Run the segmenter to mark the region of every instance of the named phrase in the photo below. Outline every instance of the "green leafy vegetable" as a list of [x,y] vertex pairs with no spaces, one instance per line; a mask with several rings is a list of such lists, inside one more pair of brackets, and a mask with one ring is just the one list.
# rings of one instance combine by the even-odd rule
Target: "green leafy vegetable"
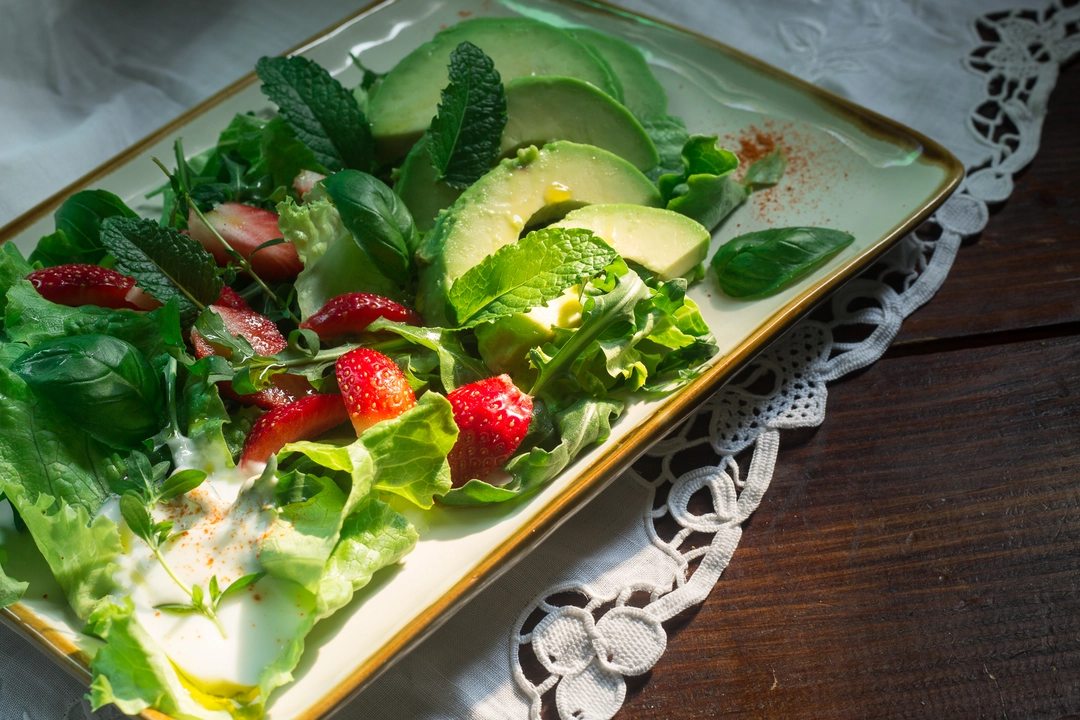
[[684,169],[682,154],[682,149],[689,137],[685,123],[681,118],[673,116],[663,116],[658,118],[642,120],[642,125],[657,149],[660,159],[658,166],[647,173],[648,177],[655,182],[661,176],[665,174],[681,174]]
[[102,221],[110,217],[136,218],[136,214],[115,195],[105,190],[96,189],[77,192],[64,201],[54,214],[57,232],[43,239],[29,258],[31,263],[39,262],[45,266],[50,266],[74,263],[98,264],[105,256],[107,251],[100,239]]
[[811,227],[789,227],[763,230],[750,233],[731,239],[721,247],[711,260],[721,290],[730,297],[751,298],[763,297],[777,292],[792,284],[822,264],[854,240],[852,235],[837,230]]
[[731,152],[717,146],[717,136],[691,135],[682,148],[683,172],[660,175],[658,182],[658,187],[663,197],[668,200],[667,208],[693,218],[711,231],[729,214],[744,201],[748,193],[746,188],[732,179],[731,175],[738,166],[738,158]]
[[470,355],[462,344],[459,331],[443,328],[420,327],[391,321],[381,318],[368,326],[368,332],[387,332],[395,334],[411,343],[428,349],[437,354],[439,365],[439,377],[445,391],[449,392],[459,387],[487,376],[488,372],[481,362]]
[[39,495],[47,495],[68,506],[82,509],[89,514],[96,513],[122,475],[123,465],[119,457],[108,448],[77,427],[51,402],[38,397],[19,376],[0,366],[0,488],[12,499],[11,483],[18,482],[26,491],[27,503],[36,503]]
[[439,502],[448,505],[476,505],[510,501],[538,488],[556,476],[585,448],[592,444],[606,440],[610,433],[610,424],[622,411],[623,403],[617,400],[584,398],[554,416],[561,442],[551,451],[535,447],[529,452],[513,458],[505,468],[513,480],[497,487],[476,478],[447,493]]
[[742,183],[748,190],[755,191],[777,185],[782,178],[787,165],[787,158],[778,146],[767,156],[758,160],[751,164],[743,178]]
[[[2,567],[0,567],[0,608],[7,607],[19,601],[25,592],[28,586],[27,582],[14,580],[5,573]],[[0,563],[6,563],[6,554],[0,549]]]
[[316,593],[327,562],[338,541],[343,519],[342,515],[347,499],[345,495],[331,479],[297,471],[292,471],[278,475],[277,501],[278,511],[273,523],[262,539],[259,548],[261,566],[274,577],[296,582],[312,593]]
[[341,216],[342,221],[364,253],[383,275],[402,286],[409,284],[413,264],[412,255],[418,243],[418,235],[412,218],[405,204],[388,186],[369,174],[354,170],[346,170],[330,176],[322,183]]
[[442,180],[452,187],[463,190],[489,170],[498,158],[501,136],[506,123],[506,98],[500,76],[491,59],[474,44],[464,41],[451,52],[449,68],[449,84],[442,91],[438,113],[431,123],[427,146],[438,180]]
[[454,282],[448,294],[448,302],[459,326],[470,327],[502,317],[525,312],[560,296],[565,290],[598,274],[619,257],[616,251],[589,230],[569,228],[547,228],[530,233],[520,241],[504,246],[469,270]]
[[292,129],[298,139],[310,148],[319,164],[333,173],[346,167],[369,171],[373,164],[373,144],[369,126],[353,95],[319,65],[303,57],[263,57],[257,62],[256,71],[263,83],[262,90],[279,108],[280,114]]
[[199,311],[219,298],[223,285],[213,258],[197,241],[171,228],[164,227],[151,219],[109,219],[102,226],[101,240],[116,259],[116,266],[119,271],[135,278],[141,288],[163,303],[176,298],[184,325],[191,325]]
[[0,246],[0,317],[5,312],[7,303],[7,294],[10,289],[21,282],[34,268],[26,261],[14,243],[9,242]]
[[122,340],[106,335],[88,334],[43,342],[21,356],[11,367],[35,393],[53,402],[78,426],[100,441],[117,448],[133,448],[156,433],[165,423],[163,394],[155,372],[148,362],[134,346]]

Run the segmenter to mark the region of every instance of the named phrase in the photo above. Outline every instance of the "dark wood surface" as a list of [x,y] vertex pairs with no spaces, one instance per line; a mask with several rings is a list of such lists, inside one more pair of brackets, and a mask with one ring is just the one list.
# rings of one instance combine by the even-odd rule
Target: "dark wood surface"
[[646,677],[634,680],[618,720],[689,718],[983,718],[1080,720],[1080,180],[1080,72],[1075,65],[1065,69],[1051,100],[1039,155],[1018,178],[1013,196],[993,212],[987,230],[964,244],[947,281],[930,303],[909,318],[888,354],[865,371],[830,385],[827,418],[815,431],[781,433],[781,454],[772,484],[721,581],[701,608],[669,623],[669,650]]

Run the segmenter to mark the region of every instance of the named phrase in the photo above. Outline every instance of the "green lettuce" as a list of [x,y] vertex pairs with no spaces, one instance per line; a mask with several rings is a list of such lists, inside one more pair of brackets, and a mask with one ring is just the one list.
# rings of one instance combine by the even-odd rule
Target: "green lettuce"
[[14,243],[9,243],[0,246],[0,316],[5,312],[7,303],[6,295],[9,290],[27,276],[34,268],[26,261]]
[[[0,608],[7,607],[19,601],[25,592],[28,586],[28,582],[20,582],[8,576],[0,566]],[[0,549],[0,565],[6,563],[7,559],[6,554]]]
[[728,150],[718,147],[716,136],[692,135],[685,141],[681,152],[683,164],[682,172],[674,172],[662,175],[657,179],[658,187],[667,204],[667,208],[685,215],[697,221],[711,231],[728,215],[745,200],[749,193],[748,189],[734,180],[731,174],[738,168],[738,158]]

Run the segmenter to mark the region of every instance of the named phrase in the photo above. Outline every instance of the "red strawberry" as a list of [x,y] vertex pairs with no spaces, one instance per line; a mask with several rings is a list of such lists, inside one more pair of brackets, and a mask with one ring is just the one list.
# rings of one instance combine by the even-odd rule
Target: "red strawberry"
[[[258,354],[266,356],[276,354],[287,347],[287,342],[271,319],[251,311],[215,304],[209,308],[221,317],[226,328],[232,335],[244,337]],[[221,394],[246,404],[253,404],[265,409],[282,406],[314,393],[314,389],[305,378],[287,374],[277,374],[272,379],[273,385],[253,394],[240,395],[234,391],[229,383],[222,381],[217,384]],[[215,346],[193,328],[191,335],[196,357],[200,359],[209,355],[218,354],[227,357],[230,352],[227,348]]]
[[288,404],[271,409],[257,420],[249,432],[242,451],[239,466],[243,472],[257,472],[257,463],[264,463],[287,443],[313,438],[347,421],[348,415],[341,394],[324,394],[305,397]]
[[240,294],[227,286],[223,286],[220,296],[214,305],[227,307],[239,310],[252,311],[252,309]]
[[448,455],[453,487],[461,486],[471,479],[482,479],[505,464],[518,448],[526,434],[532,417],[533,402],[531,397],[521,392],[513,383],[508,375],[504,374],[460,387],[448,394],[459,430],[458,439]]
[[357,348],[340,357],[336,364],[336,378],[357,436],[379,422],[397,417],[414,406],[416,402],[415,395],[404,374],[392,359],[374,350],[367,348]]
[[363,332],[375,319],[382,318],[397,322],[421,326],[422,320],[416,312],[385,297],[370,293],[356,292],[338,296],[330,300],[319,310],[299,325],[300,328],[314,330],[322,340],[328,341],[341,336]]
[[310,170],[302,170],[294,179],[293,186],[302,200],[306,194],[311,191],[318,182],[326,178],[326,176]]
[[[211,226],[238,253],[249,260],[253,269],[262,279],[272,282],[283,281],[296,276],[303,268],[294,245],[288,241],[260,250],[253,254],[254,250],[264,243],[283,236],[278,227],[278,213],[239,203],[229,202],[218,206],[204,215]],[[202,222],[192,209],[188,219],[188,233],[202,244],[214,257],[219,266],[225,266],[230,260],[225,248],[208,226]]]
[[118,309],[148,310],[160,306],[159,302],[136,287],[134,278],[100,266],[85,264],[70,264],[45,268],[32,272],[26,277],[44,298],[54,303],[75,307],[87,305]]

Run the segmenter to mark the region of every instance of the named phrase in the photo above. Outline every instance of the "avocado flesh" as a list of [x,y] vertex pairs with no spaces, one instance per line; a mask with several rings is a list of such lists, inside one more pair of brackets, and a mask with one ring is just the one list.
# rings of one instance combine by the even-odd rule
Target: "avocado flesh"
[[515,381],[522,380],[524,385],[531,384],[527,357],[530,350],[554,339],[554,327],[568,328],[580,326],[582,309],[579,294],[581,288],[569,288],[563,295],[550,301],[546,306],[538,306],[525,313],[508,316],[477,326],[475,332],[478,342],[478,350],[488,368],[495,374],[506,373],[511,375]]
[[591,48],[604,58],[618,80],[623,92],[623,103],[638,119],[647,120],[666,116],[668,100],[665,90],[652,73],[645,58],[639,50],[629,43],[594,30],[583,28],[575,28],[568,31],[575,39]]
[[565,203],[622,203],[660,207],[662,200],[655,186],[631,164],[611,153],[596,147],[561,141],[537,150],[531,147],[518,152],[517,157],[505,160],[467,189],[450,208],[440,214],[433,229],[425,235],[416,256],[420,267],[417,306],[429,325],[450,326],[446,304],[446,294],[453,282],[471,268],[503,246],[517,241],[530,219],[550,206]]
[[560,139],[600,147],[624,158],[640,170],[647,170],[658,165],[659,159],[655,146],[634,115],[606,94],[585,82],[574,78],[534,76],[518,78],[506,84],[507,118],[500,149],[504,155],[516,148],[531,145],[541,146]]
[[[502,136],[501,155],[510,155],[519,148],[534,145],[539,147],[554,141],[564,140],[596,146],[618,155],[643,171],[656,166],[660,160],[651,139],[632,114],[605,94],[587,83],[573,78],[539,76],[518,78],[506,85],[507,123]],[[426,232],[432,228],[439,211],[453,204],[462,192],[437,179],[427,148],[427,136],[423,135],[406,157],[394,188],[410,210],[419,231]],[[565,208],[551,207],[560,217],[578,204]],[[534,218],[539,223],[546,218]]]
[[611,84],[609,71],[598,62],[591,52],[564,31],[534,20],[523,18],[477,18],[464,21],[441,32],[401,60],[383,79],[369,105],[367,114],[376,144],[377,160],[387,162],[404,156],[430,124],[437,111],[443,89],[448,83],[448,67],[451,52],[463,41],[469,41],[485,52],[492,60],[504,84],[517,77],[532,75],[552,75],[576,77],[614,95],[618,91]]
[[684,215],[664,209],[622,204],[593,204],[571,212],[550,227],[581,228],[590,230],[617,250],[624,259],[642,266],[663,280],[684,276],[705,260],[709,249],[710,233],[704,226]]

